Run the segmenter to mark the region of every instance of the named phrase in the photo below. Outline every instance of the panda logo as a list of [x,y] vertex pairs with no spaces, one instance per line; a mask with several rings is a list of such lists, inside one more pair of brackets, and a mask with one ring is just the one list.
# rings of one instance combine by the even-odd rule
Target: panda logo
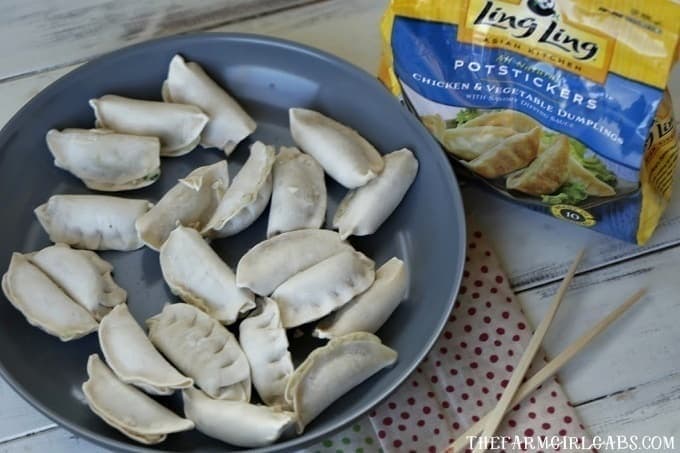
[[549,16],[555,14],[555,0],[528,0],[528,6],[531,11],[540,16]]

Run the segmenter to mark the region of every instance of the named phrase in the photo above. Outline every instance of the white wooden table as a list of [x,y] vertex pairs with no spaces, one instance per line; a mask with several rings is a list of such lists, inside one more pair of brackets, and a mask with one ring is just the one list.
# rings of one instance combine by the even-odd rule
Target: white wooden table
[[[680,451],[680,187],[654,238],[644,247],[637,247],[534,213],[489,196],[472,187],[463,188],[466,209],[492,239],[526,311],[534,325],[543,315],[560,277],[579,248],[588,247],[588,255],[558,318],[545,347],[549,354],[560,350],[637,288],[648,285],[650,293],[646,300],[595,342],[560,373],[561,381],[591,433],[599,435],[633,434],[675,436],[675,447]],[[298,41],[332,52],[371,72],[376,70],[380,48],[378,22],[387,0],[202,0],[196,3],[179,0],[42,0],[29,2],[0,0],[0,125],[4,124],[21,106],[44,87],[88,59],[125,45],[158,36],[195,31],[234,31],[260,33]],[[33,409],[0,379],[0,452],[48,451],[52,453],[102,450],[62,429]],[[670,88],[680,101],[680,80],[677,70]]]

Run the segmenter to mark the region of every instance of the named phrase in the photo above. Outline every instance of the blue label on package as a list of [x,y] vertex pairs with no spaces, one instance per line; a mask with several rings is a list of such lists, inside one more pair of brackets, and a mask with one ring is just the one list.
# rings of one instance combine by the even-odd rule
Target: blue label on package
[[645,144],[657,107],[663,96],[662,90],[609,73],[603,85],[596,83],[543,61],[533,59],[508,50],[477,46],[457,41],[457,25],[396,17],[393,24],[392,39],[395,73],[403,84],[421,96],[437,103],[451,106],[490,109],[508,108],[527,114],[551,130],[576,138],[592,151],[614,163],[634,171],[640,168]]

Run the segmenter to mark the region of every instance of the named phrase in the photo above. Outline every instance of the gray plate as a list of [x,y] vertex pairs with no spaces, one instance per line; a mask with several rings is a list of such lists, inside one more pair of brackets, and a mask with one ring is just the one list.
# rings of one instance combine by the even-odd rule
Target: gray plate
[[[40,93],[19,112],[0,133],[0,187],[5,221],[0,222],[0,270],[6,270],[12,251],[29,252],[49,245],[48,239],[33,215],[33,209],[53,194],[88,193],[80,181],[54,166],[43,137],[50,128],[93,127],[93,115],[86,101],[109,93],[158,101],[170,58],[177,52],[202,65],[208,73],[239,99],[259,124],[253,138],[281,146],[293,144],[288,131],[287,109],[294,106],[316,109],[358,130],[383,153],[406,146],[413,150],[420,163],[419,175],[399,208],[374,236],[352,239],[353,245],[381,264],[394,255],[405,260],[410,271],[410,295],[378,333],[385,343],[400,353],[395,367],[382,371],[340,399],[307,427],[304,435],[259,451],[296,448],[317,440],[353,421],[391,393],[414,369],[434,343],[446,321],[460,282],[464,257],[464,215],[459,191],[448,161],[423,126],[370,75],[328,54],[296,44],[252,35],[206,34],[160,39],[120,50],[81,66]],[[65,344],[33,327],[2,297],[0,308],[0,369],[5,379],[31,404],[71,431],[110,448],[141,452],[148,448],[128,440],[89,411],[79,386],[86,380],[86,356],[99,351],[96,334]],[[160,311],[165,301],[176,301],[163,282],[156,252],[145,248],[134,252],[104,252],[100,254],[115,266],[115,279],[128,291],[130,311],[139,322]],[[120,195],[157,201],[175,182],[194,168],[223,158],[221,151],[198,149],[183,157],[163,159],[161,179],[150,187]],[[267,210],[255,224],[241,234],[214,242],[214,248],[234,268],[241,254],[265,237]],[[155,449],[178,451],[223,451],[227,446],[194,431],[172,435]],[[290,340],[295,362],[299,363],[311,349],[323,343],[306,336]],[[229,160],[232,177],[247,157],[250,140],[240,145]],[[329,213],[334,211],[345,190],[329,179]],[[177,395],[158,399],[181,414],[181,403]]]

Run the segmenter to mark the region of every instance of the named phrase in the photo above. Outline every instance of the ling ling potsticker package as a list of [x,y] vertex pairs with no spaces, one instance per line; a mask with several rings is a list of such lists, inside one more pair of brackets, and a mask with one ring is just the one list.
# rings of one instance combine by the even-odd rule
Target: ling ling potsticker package
[[406,103],[435,136],[458,170],[472,177],[502,197],[552,216],[641,245],[650,238],[669,200],[679,150],[670,98],[666,89],[671,68],[676,59],[680,21],[680,5],[671,0],[391,0],[381,24],[384,46],[379,76],[385,85]]

